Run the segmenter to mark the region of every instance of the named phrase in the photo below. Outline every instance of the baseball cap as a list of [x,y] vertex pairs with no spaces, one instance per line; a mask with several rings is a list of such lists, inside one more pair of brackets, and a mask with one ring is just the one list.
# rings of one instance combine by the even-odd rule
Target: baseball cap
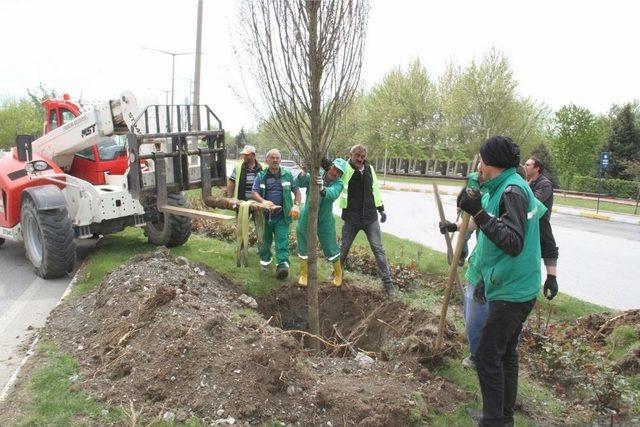
[[249,154],[253,153],[254,154],[256,153],[256,149],[255,146],[249,145],[245,145],[243,149],[240,154]]

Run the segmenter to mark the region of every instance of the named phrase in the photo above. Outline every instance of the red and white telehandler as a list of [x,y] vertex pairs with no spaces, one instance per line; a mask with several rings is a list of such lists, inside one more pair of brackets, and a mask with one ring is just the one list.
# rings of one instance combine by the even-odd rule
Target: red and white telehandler
[[128,226],[143,227],[150,243],[169,247],[182,245],[188,240],[191,230],[191,218],[202,213],[189,209],[185,190],[201,188],[203,198],[211,195],[211,187],[226,185],[226,159],[223,128],[219,119],[207,105],[151,105],[139,110],[134,94],[127,92],[115,99],[82,107],[66,95],[60,100],[48,99],[43,102],[46,115],[43,137],[36,139],[28,135],[18,135],[16,148],[0,157],[0,246],[6,239],[24,242],[26,253],[37,274],[44,278],[60,277],[73,270],[75,261],[75,239],[92,237],[119,231]]

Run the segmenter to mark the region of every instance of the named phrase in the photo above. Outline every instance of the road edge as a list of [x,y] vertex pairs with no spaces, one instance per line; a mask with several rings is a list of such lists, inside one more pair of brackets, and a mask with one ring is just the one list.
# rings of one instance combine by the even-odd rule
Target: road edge
[[[5,385],[0,393],[0,403],[4,403],[10,394],[17,380],[21,370],[31,356],[35,353],[35,347],[40,339],[40,334],[38,331],[35,335],[25,355],[18,366]],[[61,303],[70,293],[78,279],[78,275],[82,266],[80,266],[76,271],[65,291],[51,311],[58,307]]]

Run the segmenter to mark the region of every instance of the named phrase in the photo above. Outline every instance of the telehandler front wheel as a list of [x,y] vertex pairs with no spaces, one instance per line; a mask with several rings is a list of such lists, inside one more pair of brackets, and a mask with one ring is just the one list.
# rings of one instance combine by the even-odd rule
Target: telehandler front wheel
[[[188,217],[159,213],[157,222],[148,221],[145,227],[145,233],[150,243],[160,246],[173,247],[180,246],[187,242],[191,234],[192,220]],[[183,192],[177,193],[168,193],[168,205],[187,208],[189,207],[187,195]]]
[[21,226],[24,243],[27,256],[33,265],[37,275],[46,279],[52,279],[62,277],[74,269],[76,250],[72,223],[65,208],[50,210],[38,210],[30,197],[26,197],[22,203],[21,212]]

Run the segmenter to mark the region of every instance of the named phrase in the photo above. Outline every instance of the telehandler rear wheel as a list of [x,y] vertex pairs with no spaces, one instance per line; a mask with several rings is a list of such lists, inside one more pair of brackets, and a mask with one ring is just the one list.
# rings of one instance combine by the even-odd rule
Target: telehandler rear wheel
[[[145,231],[149,242],[156,245],[170,247],[174,247],[182,245],[188,241],[191,233],[192,220],[188,217],[160,213],[157,222],[146,222]],[[168,205],[187,208],[189,207],[187,195],[183,192],[177,193],[168,193]]]
[[2,246],[4,244],[5,240],[4,238],[0,238],[0,246]]
[[21,226],[24,243],[27,256],[33,265],[38,276],[47,279],[61,278],[74,269],[76,249],[72,223],[65,208],[50,210],[37,210],[36,206],[30,197],[26,197],[22,203],[21,212]]

